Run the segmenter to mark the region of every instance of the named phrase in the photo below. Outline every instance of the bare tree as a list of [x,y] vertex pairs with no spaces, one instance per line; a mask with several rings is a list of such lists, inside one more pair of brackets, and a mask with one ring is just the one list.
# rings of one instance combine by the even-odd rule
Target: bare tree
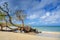
[[16,13],[17,19],[21,21],[22,21],[22,27],[24,27],[24,20],[26,17],[26,15],[25,15],[23,10],[17,10]]
[[5,6],[3,7],[7,9],[5,11],[0,5],[0,10],[1,10],[6,13],[9,18],[9,22],[14,26],[15,26],[19,27],[12,22],[12,18],[9,13],[8,3],[6,1],[3,6]]
[[[3,8],[0,6],[0,10],[1,10],[6,13],[9,19],[8,21],[14,26],[18,27],[18,30],[20,30],[20,27],[12,22],[12,18],[9,12],[10,12],[9,8],[8,7],[8,3],[6,1],[3,6],[5,7]],[[24,29],[24,20],[26,17],[26,15],[25,15],[23,10],[17,10],[15,13],[18,20],[21,21],[22,21],[22,26]],[[3,9],[5,8],[6,10]],[[7,25],[7,20],[6,23]],[[22,28],[21,27],[21,29],[22,29]]]

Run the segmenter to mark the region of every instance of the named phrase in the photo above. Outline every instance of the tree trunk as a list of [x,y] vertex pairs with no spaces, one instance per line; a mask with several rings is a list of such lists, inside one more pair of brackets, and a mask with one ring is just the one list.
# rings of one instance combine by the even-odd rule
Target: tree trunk
[[5,11],[1,6],[0,9],[6,13],[7,13],[8,18],[9,16],[9,22],[14,26],[16,26],[19,27],[13,23],[11,19],[11,17],[9,13],[9,9],[7,8],[8,11]]
[[24,27],[24,21],[22,19],[22,27]]
[[0,27],[1,29],[0,30],[4,30],[3,29],[3,28],[1,24],[0,23]]
[[7,29],[8,24],[7,26],[7,20],[5,18],[6,24],[6,31]]

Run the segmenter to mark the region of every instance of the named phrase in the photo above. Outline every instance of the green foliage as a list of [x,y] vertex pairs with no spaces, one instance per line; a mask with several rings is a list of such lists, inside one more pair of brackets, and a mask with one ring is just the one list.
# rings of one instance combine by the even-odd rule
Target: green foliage
[[4,20],[5,18],[5,14],[0,11],[0,20]]

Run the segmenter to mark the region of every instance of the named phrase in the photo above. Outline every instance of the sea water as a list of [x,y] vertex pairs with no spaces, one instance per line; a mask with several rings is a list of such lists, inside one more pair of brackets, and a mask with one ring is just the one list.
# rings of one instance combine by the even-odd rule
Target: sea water
[[54,26],[50,27],[46,26],[45,27],[41,26],[43,27],[39,27],[35,26],[37,27],[32,27],[40,31],[44,31],[55,32],[60,32],[60,27],[56,26],[58,27],[52,27]]
[[[55,34],[51,34],[51,33],[56,32],[60,32],[60,27],[56,26],[58,27],[32,27],[35,28],[40,32],[43,32],[36,35],[40,36],[49,37],[60,38],[60,34],[56,34],[55,36]],[[44,32],[50,32],[48,34]]]

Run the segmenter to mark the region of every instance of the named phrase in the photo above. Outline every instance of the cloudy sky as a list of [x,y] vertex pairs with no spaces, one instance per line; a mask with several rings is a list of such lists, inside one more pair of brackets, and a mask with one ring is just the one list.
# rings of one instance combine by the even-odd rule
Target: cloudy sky
[[20,10],[24,10],[25,12],[26,15],[27,13],[27,17],[24,22],[25,22],[26,25],[28,23],[30,25],[37,25],[41,26],[45,25],[50,26],[60,26],[60,0],[0,0],[0,4],[1,6],[4,2],[8,2],[10,10],[12,10],[14,13],[14,11],[19,9]]

